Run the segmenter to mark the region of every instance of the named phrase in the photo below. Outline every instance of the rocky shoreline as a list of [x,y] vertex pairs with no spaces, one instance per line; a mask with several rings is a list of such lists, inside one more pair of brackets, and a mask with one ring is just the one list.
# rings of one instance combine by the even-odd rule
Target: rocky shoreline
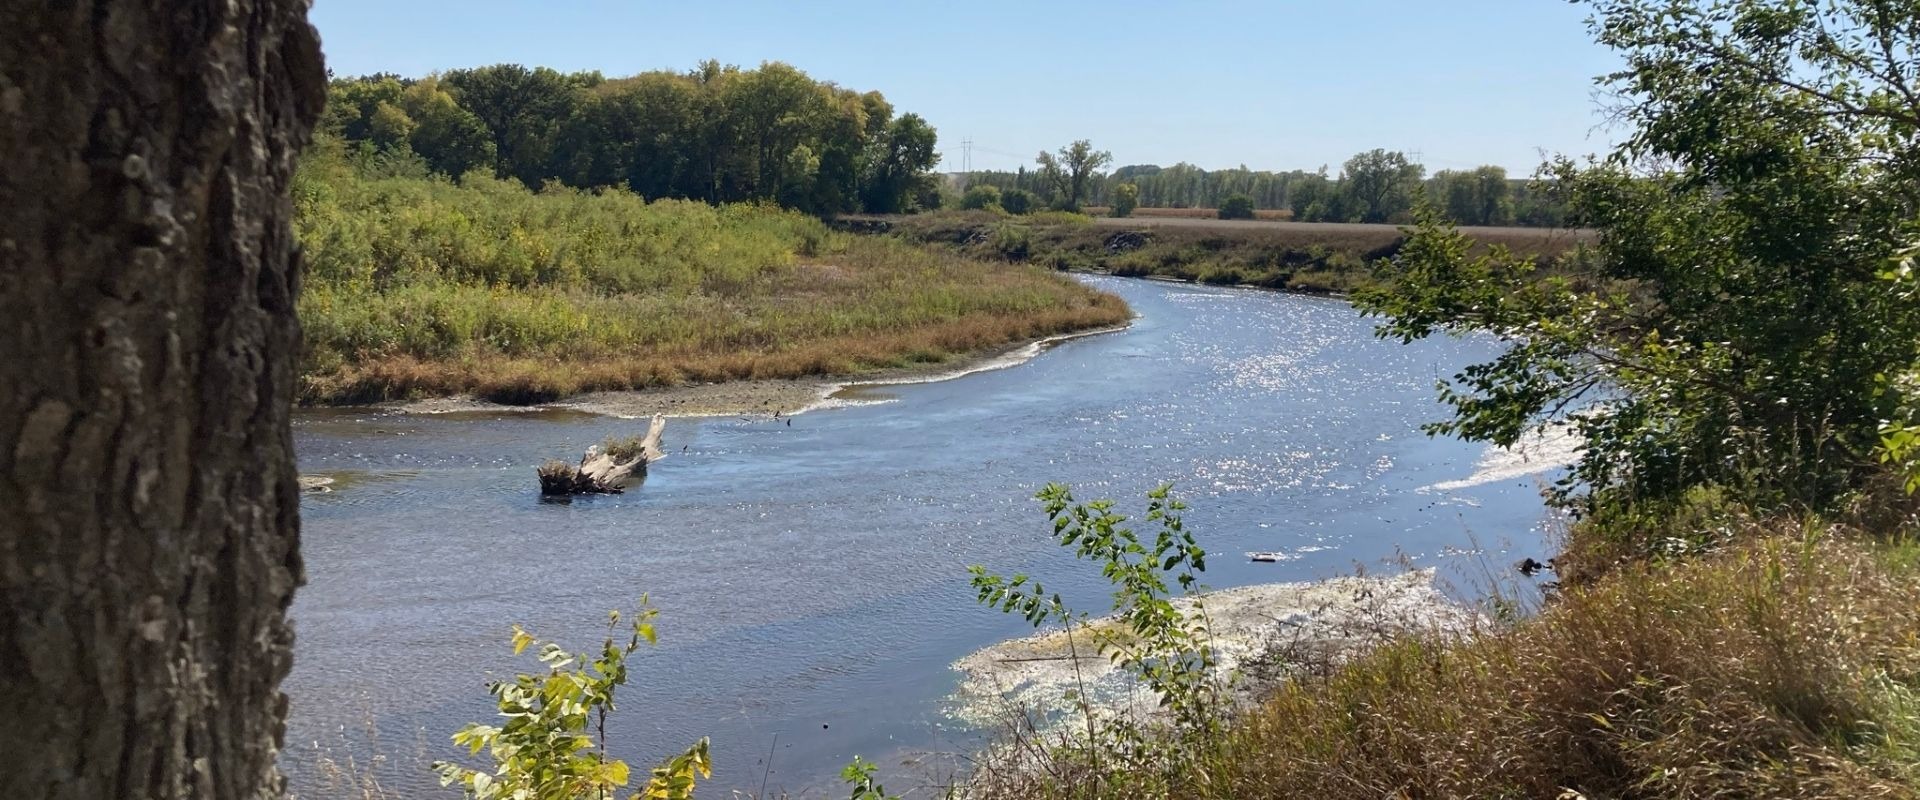
[[[1331,663],[1394,636],[1417,634],[1456,636],[1468,634],[1481,619],[1477,613],[1452,601],[1435,585],[1433,569],[1420,569],[1389,577],[1344,577],[1319,581],[1264,584],[1221,590],[1174,601],[1189,615],[1203,606],[1222,677],[1238,675],[1229,685],[1240,700],[1251,700],[1293,671]],[[1076,629],[1071,641],[1063,628],[997,643],[968,655],[952,665],[962,676],[949,708],[952,717],[979,727],[993,727],[1016,713],[1043,725],[1068,720],[1082,691],[1102,712],[1148,718],[1157,713],[1157,699],[1093,648],[1086,630]],[[1093,627],[1117,624],[1109,617],[1090,621]]]

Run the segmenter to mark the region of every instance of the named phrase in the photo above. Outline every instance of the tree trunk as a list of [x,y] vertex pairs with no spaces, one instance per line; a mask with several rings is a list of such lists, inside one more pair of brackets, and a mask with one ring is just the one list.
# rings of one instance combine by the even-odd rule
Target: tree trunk
[[303,573],[298,553],[298,495],[288,420],[301,336],[295,314],[298,273],[287,188],[294,161],[325,101],[325,73],[305,0],[0,0],[0,470],[0,690],[10,717],[0,728],[0,798],[261,798],[284,794],[275,764],[287,705],[277,686],[290,667],[292,633],[284,614]]

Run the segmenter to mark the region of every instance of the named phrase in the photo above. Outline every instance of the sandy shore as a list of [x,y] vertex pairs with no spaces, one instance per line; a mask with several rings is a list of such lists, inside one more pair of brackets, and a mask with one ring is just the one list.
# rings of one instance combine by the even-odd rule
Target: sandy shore
[[[1273,684],[1295,661],[1335,659],[1393,635],[1411,632],[1464,633],[1472,628],[1478,615],[1450,601],[1434,584],[1434,573],[1429,568],[1389,577],[1346,577],[1322,581],[1257,585],[1207,593],[1198,598],[1210,623],[1221,676],[1241,672],[1233,688],[1245,699]],[[1014,712],[1057,724],[1075,707],[1071,698],[1083,687],[1096,706],[1113,713],[1150,717],[1156,713],[1158,699],[1093,649],[1087,629],[1077,629],[1071,641],[1064,630],[1053,630],[996,644],[970,654],[952,665],[963,677],[950,709],[956,718],[990,728]],[[1190,615],[1197,605],[1193,599],[1179,599],[1175,604]],[[1090,625],[1110,628],[1117,624],[1112,618],[1100,618]]]
[[579,395],[543,405],[513,406],[494,403],[469,396],[445,397],[387,404],[383,407],[405,413],[428,414],[463,413],[507,413],[561,409],[625,418],[646,418],[658,413],[673,417],[774,415],[791,416],[819,409],[874,401],[870,387],[934,382],[1021,364],[1063,341],[1124,330],[1125,325],[1045,338],[942,363],[845,377],[793,380],[748,380]]

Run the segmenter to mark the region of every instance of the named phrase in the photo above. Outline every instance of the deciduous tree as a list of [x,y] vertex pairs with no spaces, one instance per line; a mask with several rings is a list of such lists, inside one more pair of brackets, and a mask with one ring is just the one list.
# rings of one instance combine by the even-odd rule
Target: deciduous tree
[[496,155],[488,129],[475,115],[460,106],[437,78],[430,77],[408,86],[402,96],[403,107],[413,124],[409,141],[412,148],[435,171],[456,179],[473,169],[492,166]]
[[1431,218],[1402,248],[1389,290],[1362,294],[1361,307],[1388,317],[1382,335],[1411,340],[1442,331],[1490,331],[1509,344],[1500,357],[1462,372],[1442,390],[1455,414],[1431,430],[1508,445],[1541,420],[1569,420],[1587,442],[1574,477],[1607,507],[1671,499],[1706,484],[1731,487],[1754,506],[1829,508],[1872,475],[1882,421],[1902,417],[1903,393],[1883,381],[1916,361],[1920,308],[1910,288],[1886,277],[1915,240],[1920,200],[1920,95],[1910,61],[1920,42],[1911,7],[1873,0],[1791,4],[1737,0],[1601,0],[1593,2],[1595,35],[1623,56],[1628,67],[1610,79],[1632,133],[1618,153],[1594,165],[1558,161],[1551,174],[1580,223],[1599,230],[1598,252],[1550,273],[1501,251],[1476,252],[1465,238]]
[[547,68],[530,69],[517,64],[503,64],[449,72],[444,77],[445,84],[452,89],[461,106],[478,118],[488,129],[495,152],[497,177],[515,177],[536,188],[542,179],[552,176],[547,163],[555,132],[580,101],[577,91],[582,81],[570,81],[567,76]]
[[1062,148],[1056,153],[1040,152],[1037,158],[1041,171],[1053,189],[1055,203],[1064,210],[1077,211],[1091,181],[1101,168],[1113,161],[1110,152],[1094,150],[1089,140],[1082,139]]
[[937,137],[935,130],[919,115],[909,113],[887,124],[879,133],[869,155],[862,194],[862,204],[869,212],[894,213],[906,210],[920,184],[940,158],[936,149]]
[[1376,149],[1355,156],[1344,164],[1342,183],[1348,203],[1347,215],[1353,221],[1384,224],[1411,209],[1424,170],[1420,165],[1411,163],[1402,153]]
[[16,717],[0,731],[0,796],[12,798],[182,798],[252,800],[284,793],[275,765],[287,706],[278,686],[290,665],[292,634],[285,613],[303,573],[298,550],[298,494],[289,419],[301,339],[295,309],[298,267],[287,193],[295,155],[323,110],[327,79],[303,0],[51,3],[0,1],[0,266],[0,540],[0,687]]

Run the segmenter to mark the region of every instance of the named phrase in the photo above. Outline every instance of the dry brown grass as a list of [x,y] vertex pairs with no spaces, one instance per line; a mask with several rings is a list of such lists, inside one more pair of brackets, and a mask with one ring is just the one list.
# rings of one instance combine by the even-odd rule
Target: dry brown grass
[[[1298,678],[1230,727],[1168,794],[1198,798],[1696,798],[1719,797],[1888,798],[1920,796],[1920,589],[1913,546],[1896,548],[1825,532],[1812,536],[1787,523],[1763,538],[1679,565],[1622,567],[1589,587],[1568,590],[1536,617],[1453,643],[1418,637],[1404,638],[1317,677]],[[1038,780],[1010,782],[1001,777],[985,797],[1120,796]],[[1103,786],[1140,785],[1108,775]]]

